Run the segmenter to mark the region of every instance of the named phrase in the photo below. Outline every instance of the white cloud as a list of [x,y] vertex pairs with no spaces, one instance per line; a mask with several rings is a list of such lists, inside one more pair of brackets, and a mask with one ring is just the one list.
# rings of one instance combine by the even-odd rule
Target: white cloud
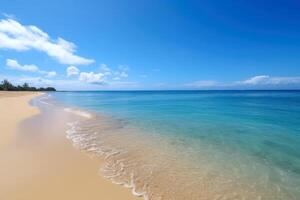
[[186,84],[186,86],[191,87],[200,88],[211,87],[215,87],[219,85],[219,83],[215,81],[208,80],[204,80],[202,81],[198,81]]
[[138,82],[120,81],[102,82],[101,81],[95,84],[88,83],[84,81],[80,81],[77,79],[71,79],[73,80],[67,79],[60,79],[50,80],[46,78],[41,77],[29,76],[16,76],[4,75],[0,73],[0,80],[6,79],[13,83],[15,85],[21,85],[25,83],[23,82],[27,82],[30,86],[41,87],[54,87],[58,90],[70,91],[74,90],[76,91],[93,90],[97,91],[98,90],[120,90],[137,89],[141,88],[141,86]]
[[[47,78],[50,78],[55,76],[58,74],[54,71],[48,71],[50,72],[46,72],[45,74]],[[41,71],[40,70],[40,72],[41,72]]]
[[118,69],[117,70],[113,72],[113,77],[114,75],[113,79],[115,80],[119,80],[123,78],[127,78],[128,76],[128,70],[129,70],[128,66],[124,65],[119,65]]
[[108,87],[109,84],[111,86],[112,84],[121,83],[119,80],[128,77],[128,73],[126,72],[130,69],[125,65],[121,65],[115,70],[113,70],[110,68],[105,64],[101,64],[99,73],[93,72],[81,72],[80,74],[79,71],[79,70],[72,67],[72,71],[74,71],[79,74],[79,76],[78,80],[82,82],[93,84],[105,85]]
[[182,85],[186,88],[206,88],[217,89],[215,88],[222,89],[270,89],[275,88],[273,89],[288,88],[300,88],[300,77],[274,77],[267,75],[259,75],[257,76],[251,77],[245,80],[240,81],[228,82],[204,81],[197,81],[190,83],[189,83]]
[[263,83],[265,83],[270,77],[266,75],[258,75],[260,76],[255,76],[248,79],[240,82],[240,83],[245,84],[255,85]]
[[255,76],[250,78],[246,80],[237,82],[238,84],[247,85],[279,85],[296,84],[300,84],[300,77],[273,77],[266,75],[258,75],[260,76]]
[[79,76],[79,79],[77,80],[82,81],[87,83],[100,84],[104,83],[103,79],[104,75],[103,73],[99,73],[89,72],[90,73],[85,72],[81,72]]
[[16,81],[20,84],[25,83],[25,82],[29,84],[30,85],[42,87],[49,86],[53,84],[53,81],[51,80],[46,79],[39,77],[23,77],[21,78]]
[[128,73],[124,71],[123,70],[120,74],[120,78],[121,77],[125,78],[128,77]]
[[23,25],[13,19],[2,19],[0,22],[0,48],[17,50],[18,51],[24,51],[28,50],[33,49],[44,52],[51,57],[55,59],[62,64],[79,65],[85,65],[90,64],[94,62],[94,60],[84,58],[74,54],[76,50],[76,45],[61,38],[59,38],[56,40],[51,39],[48,34],[44,32],[36,26],[30,25]]
[[6,59],[6,66],[10,68],[11,69],[22,71],[31,72],[37,72],[44,75],[49,78],[52,77],[56,76],[58,74],[54,71],[47,71],[41,70],[35,65],[23,65],[19,64],[17,60],[11,59]]
[[112,74],[111,71],[111,69],[105,64],[101,64],[100,66],[100,70],[104,75],[108,76]]
[[101,64],[100,67],[100,71],[106,78],[114,80],[120,80],[128,77],[128,73],[129,69],[128,66],[124,65],[119,65],[117,69],[115,70],[113,70],[110,68],[105,64]]
[[74,75],[78,75],[80,71],[77,67],[73,66],[69,66],[67,69],[67,75],[68,77]]
[[15,60],[11,59],[7,59],[6,62],[6,64],[9,68],[22,71],[35,72],[39,71],[39,68],[35,65],[21,65]]

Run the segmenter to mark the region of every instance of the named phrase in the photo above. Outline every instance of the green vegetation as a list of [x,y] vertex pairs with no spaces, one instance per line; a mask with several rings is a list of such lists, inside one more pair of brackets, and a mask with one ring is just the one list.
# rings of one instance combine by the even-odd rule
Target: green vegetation
[[1,90],[4,91],[56,91],[56,89],[52,87],[41,88],[31,87],[27,84],[29,83],[24,83],[21,87],[20,85],[16,86],[15,86],[7,80],[3,80],[0,84],[0,92]]

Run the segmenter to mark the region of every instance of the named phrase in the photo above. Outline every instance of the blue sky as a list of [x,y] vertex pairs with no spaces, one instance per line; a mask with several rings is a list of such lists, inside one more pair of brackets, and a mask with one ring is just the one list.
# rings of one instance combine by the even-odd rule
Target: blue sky
[[54,86],[61,90],[108,90],[131,89],[300,89],[300,2],[296,0],[266,0],[262,1],[254,0],[244,0],[180,1],[172,0],[132,1],[128,0],[86,1],[54,0],[50,1],[26,0],[2,0],[0,10],[0,79],[6,78],[19,85],[25,81],[36,86]]

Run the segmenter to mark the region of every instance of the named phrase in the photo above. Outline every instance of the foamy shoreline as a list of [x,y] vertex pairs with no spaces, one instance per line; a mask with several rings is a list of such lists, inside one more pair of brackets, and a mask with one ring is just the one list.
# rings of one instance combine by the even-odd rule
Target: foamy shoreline
[[[28,104],[31,99],[44,93],[0,92],[0,107],[1,111],[0,118],[1,122],[0,127],[1,138],[0,149],[0,164],[1,168],[0,173],[1,178],[0,183],[0,199],[10,200],[17,199],[27,200],[44,199],[65,199],[100,199],[113,200],[122,199],[126,200],[133,199],[140,199],[132,195],[130,190],[114,184],[104,178],[96,176],[100,165],[99,160],[93,160],[74,148],[70,142],[65,137],[65,132],[60,132],[63,125],[48,123],[42,116],[36,114],[40,113],[39,109]],[[24,130],[18,131],[18,127],[25,119],[32,125],[30,129]]]

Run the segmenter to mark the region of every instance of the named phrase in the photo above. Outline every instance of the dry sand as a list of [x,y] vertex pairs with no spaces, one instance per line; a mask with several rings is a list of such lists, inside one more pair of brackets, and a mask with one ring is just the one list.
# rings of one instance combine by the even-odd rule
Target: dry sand
[[12,143],[15,138],[17,129],[17,124],[23,120],[29,117],[38,113],[39,112],[37,108],[28,105],[28,101],[32,98],[41,94],[42,93],[22,92],[0,92],[0,138],[1,136],[0,143],[0,152],[8,145]]
[[0,135],[1,139],[0,148],[0,199],[3,200],[84,200],[118,200],[141,199],[132,195],[130,190],[118,185],[116,185],[98,175],[98,172],[101,161],[89,158],[88,156],[74,148],[70,142],[65,137],[64,133],[49,135],[43,133],[53,129],[55,132],[55,127],[50,127],[38,121],[33,125],[39,128],[40,132],[33,134],[22,135],[18,129],[20,122],[29,117],[39,113],[38,109],[28,105],[28,101],[41,93],[22,93],[0,92]]

